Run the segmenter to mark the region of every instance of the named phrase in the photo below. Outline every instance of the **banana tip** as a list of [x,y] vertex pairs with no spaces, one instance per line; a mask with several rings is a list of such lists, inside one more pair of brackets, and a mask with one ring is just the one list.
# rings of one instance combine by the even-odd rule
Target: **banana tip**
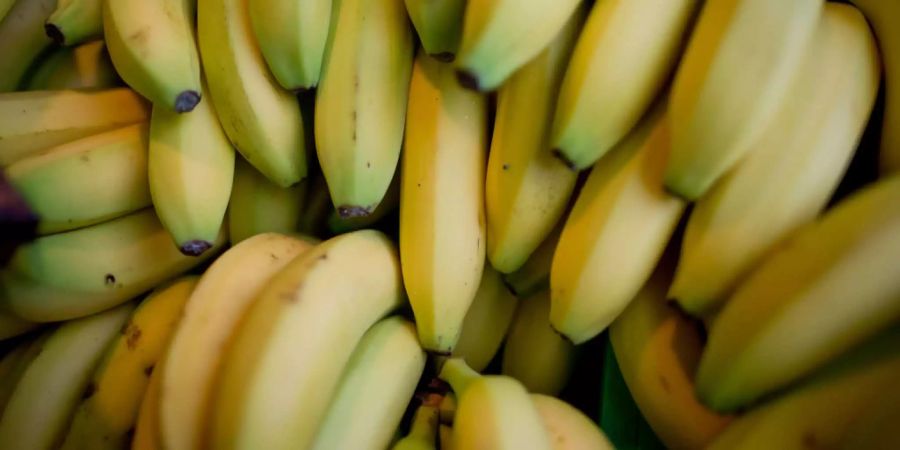
[[451,52],[440,52],[429,55],[434,59],[441,62],[448,63],[455,61],[455,54]]
[[482,91],[477,76],[470,72],[465,70],[459,70],[456,72],[457,80],[461,86],[467,89],[478,91]]
[[566,156],[562,150],[558,148],[554,148],[552,151],[553,156],[557,158],[560,161],[568,168],[574,172],[579,172],[577,165],[570,159]]
[[65,41],[65,37],[62,32],[62,31],[57,25],[50,23],[46,23],[44,28],[46,34],[55,44],[60,45],[64,45]]
[[337,208],[337,213],[343,218],[365,217],[372,213],[373,208],[369,207],[358,206],[352,205],[342,205]]
[[176,98],[175,103],[175,111],[179,113],[191,112],[201,100],[201,95],[197,91],[191,90],[181,92]]
[[191,240],[181,245],[179,249],[181,253],[187,256],[199,256],[212,247],[212,243],[202,240]]

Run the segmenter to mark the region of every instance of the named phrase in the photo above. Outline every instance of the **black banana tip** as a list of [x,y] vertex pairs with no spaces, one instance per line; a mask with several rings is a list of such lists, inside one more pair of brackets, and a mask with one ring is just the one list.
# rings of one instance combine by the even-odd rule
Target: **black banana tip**
[[372,213],[373,208],[369,207],[358,206],[352,205],[342,205],[337,208],[338,214],[343,218],[365,217]]
[[175,111],[179,113],[191,112],[201,100],[201,95],[196,91],[188,90],[182,92],[176,97],[175,104]]
[[470,72],[465,70],[457,70],[456,73],[457,79],[461,86],[467,89],[478,91],[482,91],[477,76]]
[[554,326],[551,323],[551,330],[556,334],[562,339],[570,344],[575,345],[577,345],[572,339],[565,334],[560,331]]
[[559,160],[568,168],[574,172],[579,172],[577,165],[563,153],[561,149],[555,147],[552,151],[553,156]]
[[64,45],[65,37],[59,27],[51,23],[46,23],[44,27],[46,35],[55,43],[58,45]]
[[442,52],[429,55],[434,59],[438,61],[446,63],[453,62],[455,59],[455,54],[451,52]]
[[191,240],[181,245],[179,249],[181,253],[187,256],[199,256],[212,247],[212,243],[207,241],[199,240]]

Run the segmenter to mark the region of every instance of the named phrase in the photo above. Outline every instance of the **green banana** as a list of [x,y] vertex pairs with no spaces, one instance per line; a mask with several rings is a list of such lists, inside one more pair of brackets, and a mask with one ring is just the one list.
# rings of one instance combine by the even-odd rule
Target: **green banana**
[[521,298],[527,297],[541,290],[548,289],[552,259],[565,222],[562,217],[545,239],[531,254],[527,261],[515,272],[503,275],[504,282],[513,293]]
[[49,234],[81,228],[126,215],[149,206],[151,201],[147,177],[148,124],[138,124],[91,136],[57,146],[11,164],[4,170],[9,182],[25,200],[32,211],[39,216],[38,234]]
[[110,60],[105,45],[102,41],[93,41],[71,48],[65,47],[56,49],[42,61],[32,74],[24,90],[54,90],[77,89],[110,89],[119,85],[119,78]]
[[101,132],[148,120],[150,115],[148,106],[142,98],[126,87],[92,92],[70,90],[21,92],[0,94],[0,167],[4,167],[47,148]]
[[544,427],[549,435],[554,450],[614,450],[613,446],[600,428],[589,418],[573,406],[561,400],[551,396],[540,394],[531,394],[531,399],[536,408]]
[[36,323],[23,319],[4,311],[0,310],[0,341],[14,337],[25,333],[37,327]]
[[463,16],[466,4],[466,0],[447,0],[443,1],[423,0],[405,0],[406,9],[410,19],[417,33],[422,46],[428,55],[442,62],[451,62],[455,57],[461,39]]
[[[45,33],[44,23],[56,7],[58,0],[16,0],[12,6],[7,5],[8,10],[5,16],[0,21],[0,61],[3,61],[3,69],[0,73],[0,93],[14,91],[24,82],[23,78],[33,63],[52,43]],[[0,117],[6,115],[0,112]]]
[[298,232],[308,184],[306,180],[285,189],[273,183],[242,158],[238,158],[234,170],[234,180],[231,190],[228,211],[228,219],[231,245],[234,245],[256,234],[267,232],[288,234]]
[[103,38],[103,26],[102,5],[106,0],[59,0],[56,8],[46,21],[45,28],[46,33],[56,44],[66,46],[74,46],[89,41]]
[[23,340],[17,344],[15,348],[8,353],[3,358],[2,363],[5,367],[2,375],[0,375],[0,419],[20,379],[35,358],[42,352],[44,344],[52,332],[52,328],[51,330],[38,331],[35,335],[22,337]]
[[[436,450],[439,422],[439,415],[436,407],[429,405],[421,405],[415,411],[410,428],[409,433],[395,443],[391,448],[393,450]],[[441,442],[441,448],[445,448],[443,442]]]

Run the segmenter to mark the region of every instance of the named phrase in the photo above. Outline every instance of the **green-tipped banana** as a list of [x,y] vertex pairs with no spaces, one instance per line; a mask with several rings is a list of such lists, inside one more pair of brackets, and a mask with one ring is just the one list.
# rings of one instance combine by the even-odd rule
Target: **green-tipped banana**
[[23,78],[33,63],[52,43],[51,39],[45,34],[44,23],[56,7],[58,0],[16,0],[14,5],[8,6],[8,12],[0,21],[0,61],[3,61],[3,69],[0,73],[0,93],[14,91],[24,82]]
[[[384,197],[378,205],[370,214],[363,216],[344,217],[338,211],[333,209],[329,199],[328,206],[331,211],[327,220],[328,230],[334,234],[340,234],[365,228],[371,228],[388,215],[396,212],[399,206],[400,196],[400,171],[397,169]],[[308,213],[304,211],[304,216]]]
[[122,88],[90,92],[70,90],[22,92],[0,94],[0,166],[5,166],[45,149],[77,139],[127,125],[147,121],[150,116],[150,110],[144,100],[130,89]]
[[0,303],[18,316],[40,322],[67,320],[95,313],[119,304],[203,262],[225,243],[225,231],[221,230],[212,250],[199,257],[191,257],[181,254],[171,243],[171,239],[150,208],[140,212],[82,229],[43,237],[19,247],[8,266],[0,275]]
[[381,450],[388,446],[410,400],[425,366],[426,356],[419,344],[414,324],[400,317],[395,316],[383,320],[372,326],[361,339],[349,361],[311,448],[324,450],[335,449]]
[[608,155],[595,166],[568,217],[553,258],[550,281],[551,295],[550,321],[555,329],[577,344],[585,342],[605,329],[625,308],[651,274],[672,234],[685,207],[685,202],[665,192],[663,186],[663,174],[670,149],[670,131],[667,119],[658,105],[645,120]]
[[134,308],[131,302],[95,315],[74,320],[61,325],[47,338],[40,351],[22,375],[0,419],[0,448],[22,450],[41,450],[54,448],[63,437],[72,414],[81,398],[92,395],[90,384],[91,374],[111,341],[122,328]]
[[269,69],[282,88],[292,91],[298,91],[314,88],[318,84],[332,16],[332,3],[340,5],[341,1],[323,0],[248,0],[248,9],[255,36]]
[[405,0],[405,4],[408,15],[417,33],[423,48],[428,55],[442,62],[452,62],[458,50],[461,37],[463,17],[466,4],[466,0],[446,0],[442,1],[424,0]]
[[552,123],[551,145],[555,154],[575,170],[586,169],[617,144],[636,125],[663,88],[678,61],[684,36],[700,3],[696,0],[603,0],[595,3],[576,46],[560,89],[558,105]]
[[403,276],[423,347],[430,351],[447,354],[451,352],[456,343],[466,314],[477,290],[485,259],[484,179],[486,156],[486,100],[482,95],[462,89],[455,81],[452,66],[437,61],[420,52],[414,67],[409,98],[409,109],[402,164],[400,218],[400,250],[403,261]]
[[148,158],[148,171],[149,187],[154,207],[161,221],[172,237],[175,245],[186,255],[197,256],[210,249],[224,220],[232,190],[235,162],[235,151],[223,131],[211,102],[202,102],[189,114],[180,114],[162,105],[154,105],[150,125],[150,138]]
[[234,171],[234,179],[230,196],[228,211],[230,242],[234,245],[254,235],[267,232],[288,234],[297,232],[300,227],[308,182],[305,180],[291,187],[283,188],[272,182],[242,158],[238,158]]
[[584,19],[585,8],[578,8],[548,47],[530,62],[514,73],[498,92],[498,102],[489,155],[485,185],[485,202],[487,221],[487,254],[492,266],[503,273],[510,273],[519,269],[550,232],[564,212],[575,185],[577,175],[551,154],[549,146],[549,128],[556,106],[558,90],[572,49]]
[[200,60],[194,38],[194,0],[102,0],[104,37],[114,66],[124,81],[153,103],[180,113],[192,111],[201,100]]
[[252,304],[273,276],[291,261],[311,248],[312,242],[274,233],[264,233],[235,245],[216,260],[206,271],[198,283],[185,307],[183,317],[173,336],[164,364],[158,403],[160,436],[163,448],[180,449],[192,449],[207,448],[206,424],[211,423],[215,381],[228,348],[224,345],[232,336]]
[[32,74],[24,90],[54,90],[77,89],[111,89],[120,84],[118,75],[113,67],[104,43],[100,41],[93,41],[71,48],[67,47],[56,49],[42,61]]
[[[843,352],[894,323],[900,318],[900,279],[897,275],[900,257],[900,176],[892,176],[862,190],[838,204],[818,221],[802,229],[782,249],[771,256],[745,281],[738,287],[712,325],[696,377],[698,397],[715,410],[728,411],[744,406],[809,374]],[[849,7],[835,5],[835,10]]]
[[36,323],[23,319],[4,311],[0,311],[0,341],[23,334],[37,327]]
[[315,117],[315,136],[318,158],[334,204],[339,213],[346,217],[370,215],[382,200],[396,171],[402,143],[412,62],[414,56],[412,34],[402,0],[375,2],[364,0],[342,0],[335,3],[334,21],[326,50],[321,83],[316,94]]
[[843,177],[865,128],[878,91],[880,67],[876,44],[863,17],[850,6],[828,5],[807,57],[784,102],[747,157],[697,202],[688,222],[677,273],[670,294],[689,313],[700,316],[718,309],[737,284],[786,237],[815,218],[825,206]]
[[16,162],[5,169],[6,176],[11,184],[39,217],[37,233],[44,234],[55,233],[80,228],[123,216],[146,207],[151,204],[147,176],[147,160],[148,128],[147,124],[138,124],[84,138],[49,149],[43,152]]
[[307,175],[307,167],[303,121],[298,102],[294,95],[280,87],[270,74],[253,35],[247,8],[247,0],[198,0],[198,40],[210,96],[223,128],[236,149],[256,168],[277,185],[287,187],[297,183]]
[[141,403],[154,367],[163,355],[171,336],[181,317],[183,308],[196,284],[197,276],[182,278],[158,288],[138,305],[132,316],[112,343],[91,379],[88,390],[90,394],[85,396],[75,410],[71,423],[60,450],[92,449],[96,450],[125,448],[130,442],[129,434],[135,425]]
[[600,428],[589,418],[570,404],[551,396],[539,394],[532,394],[531,399],[550,438],[553,450],[613,450],[614,448]]
[[34,335],[29,337],[23,337],[24,340],[17,344],[16,347],[6,354],[0,363],[4,366],[2,375],[0,375],[0,418],[5,409],[20,379],[35,358],[42,352],[44,344],[53,331],[51,326],[51,329],[38,332]]
[[531,392],[557,396],[568,382],[574,367],[576,347],[553,330],[549,324],[550,304],[549,291],[543,291],[520,301],[505,343],[502,360],[502,373],[518,380]]
[[131,450],[163,450],[160,434],[159,416],[160,392],[161,379],[164,372],[165,356],[163,356],[152,371],[143,397],[140,406],[134,429],[134,433],[131,445]]
[[707,0],[704,5],[674,80],[669,108],[669,118],[672,130],[672,150],[665,176],[667,190],[689,200],[695,200],[705,193],[715,181],[742,158],[767,124],[773,120],[773,112],[788,95],[789,84],[801,63],[821,15],[824,0]]
[[[422,405],[415,411],[408,434],[394,444],[391,448],[393,450],[433,450],[437,449],[437,441],[439,422],[439,413],[436,407],[429,405]],[[441,441],[441,448],[449,449],[449,446],[444,447],[444,443]]]
[[109,0],[59,0],[56,8],[46,21],[45,29],[47,34],[55,43],[65,46],[74,46],[92,40],[103,38],[103,29],[102,4]]
[[513,293],[522,299],[540,291],[549,288],[549,282],[552,259],[566,220],[561,219],[550,233],[519,269],[512,273],[503,275],[504,282]]
[[271,449],[306,448],[310,445],[339,386],[340,376],[363,334],[375,322],[404,303],[399,258],[392,242],[381,233],[373,230],[364,230],[338,236],[322,243],[293,261],[272,279],[249,311],[233,339],[233,343],[222,366],[214,410],[216,414],[209,422],[212,426],[212,449]]

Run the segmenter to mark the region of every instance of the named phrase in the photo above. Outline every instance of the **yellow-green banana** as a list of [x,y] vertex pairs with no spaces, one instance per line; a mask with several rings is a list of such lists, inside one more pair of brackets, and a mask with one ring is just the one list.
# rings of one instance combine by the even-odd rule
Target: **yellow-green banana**
[[[0,73],[0,93],[14,91],[22,84],[24,76],[32,64],[52,43],[51,39],[45,34],[44,23],[56,7],[58,0],[16,0],[14,5],[8,6],[8,12],[0,21],[0,61],[3,61],[3,69]],[[6,115],[0,112],[0,118]]]
[[549,288],[549,281],[552,259],[565,222],[563,217],[539,246],[531,254],[527,261],[515,272],[503,275],[504,282],[514,294],[523,299],[541,290]]
[[[369,215],[346,217],[341,215],[338,211],[333,209],[330,200],[327,205],[331,212],[328,216],[327,223],[329,231],[335,234],[340,234],[364,228],[370,228],[377,223],[390,214],[396,212],[399,205],[400,195],[400,172],[398,169],[395,173],[386,193],[376,208]],[[304,215],[309,214],[305,210]]]
[[428,55],[442,62],[451,62],[455,57],[461,38],[463,15],[466,4],[466,0],[447,0],[443,1],[423,0],[405,0],[405,4],[408,15],[417,33],[423,48]]
[[14,4],[15,4],[16,0],[0,0],[0,21],[2,21],[6,16]]
[[0,376],[0,417],[1,417],[20,379],[35,358],[42,352],[44,344],[53,331],[51,326],[51,330],[42,330],[31,336],[23,336],[21,341],[8,353],[3,357],[2,364],[5,366],[3,372]]
[[46,21],[45,29],[47,34],[55,43],[65,46],[73,46],[88,41],[102,38],[103,32],[102,4],[109,0],[59,0],[56,8]]
[[110,89],[117,86],[120,81],[111,62],[103,41],[93,41],[71,48],[65,47],[56,49],[42,61],[32,74],[24,90],[102,89]]
[[531,399],[541,419],[542,423],[550,438],[552,450],[614,450],[613,446],[598,425],[573,406],[557,398],[541,394],[531,394]]
[[482,95],[462,89],[455,81],[452,66],[434,60],[420,51],[414,66],[409,97],[409,108],[402,164],[400,218],[400,248],[405,286],[411,303],[423,348],[433,352],[448,354],[456,344],[466,313],[478,287],[485,259],[484,181],[486,153],[486,100]]
[[163,355],[152,371],[144,394],[142,399],[136,420],[133,437],[130,449],[135,450],[163,450],[160,435],[160,389],[162,374],[164,373],[165,355]]
[[234,171],[234,179],[231,191],[228,209],[228,220],[231,245],[234,245],[254,235],[266,232],[272,232],[288,234],[297,232],[300,226],[308,181],[306,180],[287,188],[281,187],[272,182],[242,158],[238,158]]
[[326,183],[323,176],[319,173],[311,177],[306,183],[308,186],[306,190],[301,217],[297,228],[303,233],[314,236],[321,236],[327,233],[327,223],[328,219],[331,214],[336,214],[331,201]]
[[[439,416],[437,407],[429,405],[421,405],[416,410],[413,417],[408,434],[396,442],[391,448],[393,450],[433,450],[437,449],[437,441],[439,422]],[[441,441],[441,448],[449,449],[449,446],[444,447],[444,443]]]
[[0,310],[0,341],[23,334],[33,329],[38,326],[36,323],[20,318],[5,311]]

